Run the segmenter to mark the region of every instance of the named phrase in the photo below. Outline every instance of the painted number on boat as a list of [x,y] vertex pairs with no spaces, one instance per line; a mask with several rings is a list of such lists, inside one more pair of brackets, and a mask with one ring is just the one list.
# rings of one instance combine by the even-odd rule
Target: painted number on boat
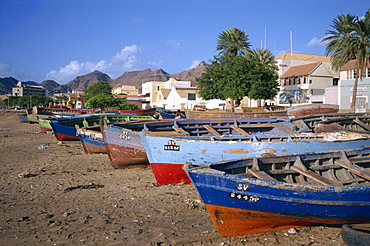
[[256,202],[260,199],[257,196],[253,195],[252,196],[240,194],[239,193],[231,192],[229,195],[230,198],[232,198],[245,201],[250,202]]
[[119,138],[125,140],[130,140],[130,135],[129,137],[128,132],[124,131],[123,130],[122,134],[119,135]]
[[176,142],[172,140],[169,140],[167,145],[164,145],[164,150],[175,151],[180,151],[180,146],[175,144],[177,143]]
[[237,190],[248,191],[249,190],[249,186],[246,184],[237,184],[236,188]]

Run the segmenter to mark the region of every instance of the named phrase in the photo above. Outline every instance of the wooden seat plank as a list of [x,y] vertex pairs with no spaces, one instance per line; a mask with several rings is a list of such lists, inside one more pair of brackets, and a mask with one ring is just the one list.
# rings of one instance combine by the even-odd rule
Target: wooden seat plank
[[187,131],[180,127],[178,127],[172,126],[172,127],[176,132],[186,134],[184,135],[189,136],[190,135]]
[[202,126],[214,135],[219,137],[223,136],[220,134],[213,128],[209,125],[204,125]]
[[246,132],[246,131],[239,127],[235,126],[230,126],[230,127],[239,133],[244,136],[250,136],[250,134]]
[[265,172],[263,171],[259,171],[255,169],[251,168],[249,169],[248,170],[249,174],[250,173],[257,178],[267,180],[273,181],[277,181],[276,179],[269,175]]
[[295,166],[291,166],[291,169],[311,179],[312,179],[317,182],[323,185],[331,185],[340,186],[343,185],[339,182],[327,179],[310,170],[305,171],[300,168]]
[[336,164],[359,176],[368,180],[370,180],[370,172],[367,171],[363,168],[357,165],[353,164],[351,164],[342,160],[336,160],[335,163]]

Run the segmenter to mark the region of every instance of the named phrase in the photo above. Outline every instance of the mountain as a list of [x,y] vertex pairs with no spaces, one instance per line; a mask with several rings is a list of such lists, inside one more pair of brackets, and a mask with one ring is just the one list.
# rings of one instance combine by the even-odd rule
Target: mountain
[[5,78],[0,78],[0,95],[3,94],[10,94],[12,91],[12,87],[16,87],[16,86],[18,82],[19,81],[12,77],[9,77]]
[[171,77],[184,81],[191,81],[191,86],[194,87],[198,84],[197,83],[195,80],[196,77],[200,77],[201,75],[209,65],[203,61],[202,61],[194,68],[175,74],[174,73]]
[[[146,82],[155,81],[163,82],[167,81],[171,78],[175,78],[184,81],[191,81],[192,86],[196,86],[195,78],[200,76],[205,70],[208,64],[204,62],[200,62],[196,67],[173,75],[170,74],[161,69],[154,70],[148,69],[138,71],[124,72],[122,75],[115,79],[111,79],[109,75],[96,70],[86,75],[78,76],[73,80],[64,85],[60,85],[56,82],[52,80],[46,80],[41,83],[30,81],[25,82],[34,85],[41,85],[45,88],[52,94],[70,92],[73,90],[82,91],[86,89],[89,86],[99,81],[104,81],[108,83],[113,87],[124,85],[131,85],[136,86],[137,89],[141,90],[141,85]],[[12,91],[12,87],[16,87],[18,81],[14,78],[10,77],[8,78],[0,78],[0,94],[10,94]]]
[[82,76],[78,76],[73,80],[69,82],[66,84],[68,87],[70,91],[75,90],[82,91],[89,87],[91,85],[99,81],[104,81],[110,84],[111,84],[112,79],[106,74],[96,70],[88,74]]
[[116,79],[111,82],[110,86],[115,87],[123,85],[132,85],[136,86],[137,89],[141,89],[141,84],[146,82],[155,81],[159,81],[161,82],[166,81],[172,76],[169,74],[162,69],[158,69],[154,71],[150,69],[145,69],[147,70],[138,71],[126,72]]

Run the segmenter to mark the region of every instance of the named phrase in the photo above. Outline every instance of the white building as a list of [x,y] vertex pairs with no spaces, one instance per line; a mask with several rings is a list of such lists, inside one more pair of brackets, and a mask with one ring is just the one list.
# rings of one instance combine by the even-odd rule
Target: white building
[[[340,74],[340,78],[338,86],[338,100],[339,108],[340,112],[350,112],[350,106],[352,99],[353,86],[355,81],[355,60],[352,60],[345,65],[339,70]],[[365,75],[363,79],[358,81],[357,93],[356,100],[356,112],[361,113],[370,112],[369,104],[370,90],[370,62],[368,62],[366,68]]]
[[47,95],[47,90],[41,86],[31,85],[29,85],[23,82],[19,81],[17,84],[17,87],[13,87],[12,90],[12,96],[22,96],[37,95],[46,97]]

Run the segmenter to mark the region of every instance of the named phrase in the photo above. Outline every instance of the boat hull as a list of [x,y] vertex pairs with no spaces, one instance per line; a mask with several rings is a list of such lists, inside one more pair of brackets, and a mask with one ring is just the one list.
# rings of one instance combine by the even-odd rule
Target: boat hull
[[79,137],[83,147],[86,154],[94,154],[107,153],[103,138],[103,136],[101,132],[95,132],[82,129],[78,134]]
[[329,114],[336,113],[340,110],[338,105],[324,104],[305,104],[307,105],[292,106],[294,107],[288,109],[287,111],[290,116],[294,116],[296,117],[309,115],[322,114]]
[[50,120],[44,119],[39,119],[39,121],[38,122],[42,133],[46,134],[47,133],[51,133],[53,131],[51,126],[50,124]]
[[113,115],[116,113],[107,113],[107,115],[96,115],[83,117],[83,116],[76,118],[67,119],[63,120],[54,120],[50,122],[55,136],[57,140],[62,141],[81,141],[77,134],[76,125],[79,127],[83,127],[92,126],[99,123],[102,117],[112,122],[119,121],[129,121],[141,119],[154,119],[153,117],[147,116],[125,115]]
[[28,118],[26,114],[22,115],[24,114],[18,114],[17,116],[21,124],[22,123],[29,123],[29,122]]
[[105,126],[103,130],[103,134],[104,142],[106,149],[111,165],[115,168],[124,168],[130,166],[143,165],[147,165],[149,164],[143,144],[140,137],[138,133],[125,131],[125,130],[115,128],[107,126]]
[[229,237],[240,236],[284,229],[294,227],[323,224],[338,225],[346,223],[368,223],[370,219],[370,186],[331,186],[289,183],[259,179],[229,174],[213,169],[202,169],[197,166],[185,165],[185,169],[200,195],[215,226],[221,235]]
[[142,140],[151,166],[156,168],[153,171],[158,183],[164,184],[185,182],[190,181],[187,175],[180,167],[188,162],[198,165],[199,164],[236,159],[254,157],[258,157],[268,155],[277,155],[308,152],[314,151],[333,150],[359,148],[364,146],[370,144],[370,140],[366,138],[362,139],[343,141],[334,141],[310,139],[290,140],[283,142],[271,142],[267,140],[268,136],[259,136],[258,139],[267,139],[264,141],[253,141],[253,137],[218,137],[203,138],[180,136],[176,137],[166,136],[160,136],[149,134],[141,133]]

